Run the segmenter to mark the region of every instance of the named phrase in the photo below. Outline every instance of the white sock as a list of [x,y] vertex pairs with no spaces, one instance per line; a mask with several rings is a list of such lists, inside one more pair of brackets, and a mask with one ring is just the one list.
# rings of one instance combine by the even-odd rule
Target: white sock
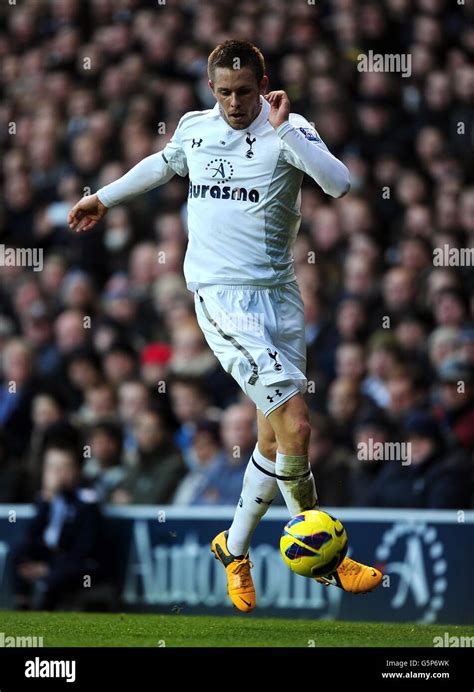
[[310,466],[308,456],[295,456],[285,455],[277,451],[275,469],[276,467],[277,482],[291,516],[293,517],[302,511],[319,508],[314,478]]
[[228,531],[227,546],[230,553],[237,556],[246,555],[249,549],[251,538],[259,522],[278,493],[278,485],[275,474],[275,463],[262,455],[256,446],[252,456],[248,464],[244,475],[242,491],[232,524]]

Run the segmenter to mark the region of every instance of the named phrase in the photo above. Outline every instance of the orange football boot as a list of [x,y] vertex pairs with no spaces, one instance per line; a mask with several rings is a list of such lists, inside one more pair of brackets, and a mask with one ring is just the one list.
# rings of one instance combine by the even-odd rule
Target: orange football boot
[[357,593],[367,593],[373,590],[380,584],[383,575],[380,571],[374,568],[355,561],[350,558],[345,557],[339,566],[335,571],[328,575],[315,578],[317,582],[327,585],[334,585],[348,592]]
[[214,538],[211,544],[211,549],[216,559],[220,561],[225,568],[227,576],[227,591],[235,607],[244,612],[250,612],[255,608],[256,602],[256,594],[250,570],[253,565],[249,559],[249,555],[243,556],[235,556],[230,553],[227,547],[227,531],[223,531]]

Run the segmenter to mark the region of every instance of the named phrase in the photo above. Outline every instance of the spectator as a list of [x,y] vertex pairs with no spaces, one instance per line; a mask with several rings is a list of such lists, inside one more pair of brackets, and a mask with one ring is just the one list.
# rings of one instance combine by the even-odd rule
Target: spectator
[[197,424],[188,458],[190,470],[180,483],[173,498],[173,504],[180,505],[202,505],[208,502],[207,490],[209,486],[209,478],[216,468],[220,468],[225,462],[225,453],[222,447],[218,423],[211,421],[202,421]]
[[137,370],[137,359],[136,354],[132,346],[125,342],[114,342],[103,356],[102,363],[104,372],[108,381],[117,386],[134,377]]
[[172,411],[178,422],[178,429],[175,436],[175,440],[182,453],[187,464],[188,462],[188,456],[196,427],[198,422],[206,417],[206,412],[209,406],[208,395],[200,379],[182,378],[174,377],[170,383],[170,394]]
[[338,306],[336,314],[336,323],[341,341],[359,341],[363,339],[366,334],[368,323],[367,312],[362,301],[358,297],[352,296],[348,296],[342,300]]
[[451,455],[445,452],[437,423],[429,414],[418,410],[412,412],[407,418],[403,429],[405,440],[411,447],[408,464],[399,460],[386,461],[368,495],[368,504],[377,507],[402,507],[448,509],[466,509],[470,507],[472,492],[472,472],[466,458],[462,452],[455,452]]
[[411,312],[401,317],[396,327],[395,332],[397,343],[399,345],[405,359],[409,362],[417,363],[419,367],[429,371],[429,361],[425,352],[425,345],[427,334],[427,324],[419,314],[415,312]]
[[80,409],[84,402],[85,392],[89,389],[97,386],[101,383],[102,377],[100,361],[94,351],[84,348],[80,348],[70,353],[65,360],[67,381],[69,392],[69,405],[71,410],[76,411]]
[[361,380],[365,372],[365,353],[364,348],[361,344],[354,342],[348,342],[340,344],[336,351],[336,372],[338,377],[347,377],[354,380]]
[[337,443],[347,447],[351,447],[353,428],[357,414],[361,407],[362,401],[359,382],[348,377],[339,377],[334,380],[329,389],[328,396],[328,412],[334,424],[335,439]]
[[170,501],[180,481],[185,473],[185,467],[181,456],[166,428],[166,424],[161,413],[148,408],[136,418],[134,425],[137,445],[132,467],[127,473],[123,480],[112,493],[112,502],[116,504],[166,504]]
[[195,318],[192,318],[179,326],[179,328],[172,331],[171,339],[172,345],[172,355],[170,361],[170,372],[173,376],[199,378],[212,399],[219,405],[231,401],[237,390],[234,380],[225,372],[208,346]]
[[349,501],[347,481],[351,451],[335,443],[336,437],[332,428],[331,419],[320,414],[311,414],[311,431],[309,447],[309,460],[315,479],[319,503],[321,507],[346,506]]
[[438,372],[438,379],[441,390],[441,400],[435,414],[449,437],[451,444],[463,448],[471,453],[474,449],[474,363],[454,357],[445,360],[440,366]]
[[437,327],[431,334],[428,341],[428,352],[431,365],[436,372],[446,358],[455,354],[460,340],[460,331],[456,327]]
[[42,300],[38,300],[20,315],[22,331],[29,344],[35,349],[36,355],[36,363],[38,375],[43,377],[54,376],[54,373],[58,371],[60,364],[59,355],[54,341],[53,332],[53,321],[46,304]]
[[227,408],[223,416],[221,427],[221,433],[225,455],[219,464],[214,465],[207,478],[206,484],[201,491],[205,504],[214,504],[235,505],[241,491],[243,478],[247,463],[255,447],[256,437],[254,428],[255,416],[247,407],[241,404],[235,404]]
[[90,455],[84,466],[84,476],[89,479],[92,486],[95,490],[100,502],[109,502],[114,491],[124,479],[125,473],[122,456],[123,444],[123,438],[120,426],[107,420],[94,425],[89,434],[87,451]]
[[416,295],[415,275],[412,270],[402,267],[396,267],[388,271],[385,276],[383,282],[383,292],[384,304],[389,316],[394,319],[399,319],[408,311],[412,308]]
[[85,393],[85,403],[80,412],[80,423],[86,424],[94,422],[98,420],[113,420],[118,417],[116,393],[114,387],[109,384],[104,382],[92,387],[88,388]]
[[374,450],[380,449],[380,445],[390,442],[395,435],[391,425],[385,416],[379,412],[374,411],[359,417],[355,425],[354,434],[354,447],[356,451],[351,460],[350,472],[347,480],[348,492],[350,498],[349,505],[363,507],[371,505],[375,486],[378,478],[386,464],[394,463]]
[[467,315],[467,301],[460,291],[446,288],[437,292],[437,298],[433,310],[434,317],[437,325],[446,327],[459,328],[464,325]]
[[29,447],[25,454],[27,476],[25,484],[25,499],[32,499],[39,489],[41,480],[41,470],[43,451],[47,434],[51,427],[65,420],[66,414],[65,404],[60,395],[52,391],[39,391],[34,397],[32,401],[32,430],[29,442]]
[[118,405],[119,417],[124,429],[124,449],[127,456],[130,459],[136,449],[137,445],[135,433],[136,431],[136,425],[140,417],[150,407],[150,393],[146,386],[139,380],[135,380],[131,379],[123,382],[118,389],[119,404]]
[[390,418],[394,422],[401,423],[408,414],[415,409],[422,407],[426,400],[426,390],[425,383],[420,372],[413,368],[401,366],[393,369],[388,376],[387,381],[387,388],[388,398],[386,407],[386,411]]
[[168,365],[172,354],[172,350],[170,346],[164,343],[150,344],[143,349],[140,359],[141,363],[141,377],[148,387],[158,387],[159,383],[165,381],[168,374]]
[[80,309],[67,309],[60,314],[56,320],[55,325],[55,337],[59,353],[65,357],[76,349],[87,346],[88,338],[88,334],[85,327],[86,323],[85,320],[86,316]]
[[335,373],[335,350],[338,339],[338,335],[334,325],[325,313],[322,295],[308,288],[302,290],[305,312],[305,331],[307,347],[307,372],[308,380],[314,383],[314,395],[308,402],[311,407],[321,407],[321,402],[326,399],[326,390]]
[[397,343],[390,334],[386,334],[382,332],[375,332],[372,336],[369,342],[369,352],[367,360],[367,374],[362,383],[362,392],[372,399],[376,405],[382,408],[386,408],[389,403],[389,395],[387,384],[391,371],[396,369],[400,365],[401,355]]
[[28,438],[31,428],[31,403],[37,386],[33,374],[33,352],[23,340],[14,338],[7,342],[3,350],[2,367],[2,382],[0,386],[0,425],[8,437],[8,447],[14,456],[21,457],[25,451],[28,443]]
[[104,576],[104,547],[101,536],[101,518],[94,491],[81,486],[81,462],[76,448],[56,443],[45,450],[41,493],[35,504],[35,516],[22,541],[14,550],[14,561],[16,572],[15,590],[18,607],[52,610],[61,605],[66,597],[82,588],[86,574],[95,581]]

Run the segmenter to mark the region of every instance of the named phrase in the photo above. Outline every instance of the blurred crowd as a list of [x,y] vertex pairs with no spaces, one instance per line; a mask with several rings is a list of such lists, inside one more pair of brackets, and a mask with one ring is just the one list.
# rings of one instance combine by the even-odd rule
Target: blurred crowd
[[[42,249],[42,267],[0,266],[0,503],[29,502],[56,494],[64,464],[71,478],[73,503],[89,488],[102,502],[118,504],[234,505],[239,495],[243,473],[256,439],[255,409],[208,349],[194,316],[192,295],[183,284],[182,264],[186,243],[186,181],[178,178],[108,213],[100,227],[87,234],[74,234],[67,228],[67,211],[83,194],[100,188],[167,143],[184,111],[213,107],[206,74],[207,55],[219,41],[233,37],[254,41],[265,54],[271,89],[285,89],[295,110],[313,122],[331,151],[347,164],[352,174],[352,193],[338,201],[327,197],[308,179],[303,185],[301,230],[294,250],[297,276],[304,300],[308,357],[308,399],[312,423],[310,456],[322,505],[394,507],[468,508],[473,506],[474,393],[474,272],[467,261],[435,262],[433,250],[474,248],[473,112],[474,70],[468,56],[474,50],[473,3],[458,4],[444,0],[320,0],[316,2],[275,0],[166,0],[20,0],[2,5],[0,135],[4,194],[0,203],[0,243],[8,247]],[[358,70],[358,55],[369,52],[412,55],[411,74]],[[410,465],[372,453],[373,442],[411,442]],[[79,475],[73,469],[79,452]],[[56,484],[50,482],[55,462]]]

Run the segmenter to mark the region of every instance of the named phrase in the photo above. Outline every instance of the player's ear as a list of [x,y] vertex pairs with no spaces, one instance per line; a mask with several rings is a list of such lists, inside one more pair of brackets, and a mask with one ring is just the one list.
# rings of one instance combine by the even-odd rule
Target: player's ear
[[269,77],[266,75],[264,75],[260,84],[259,90],[259,94],[264,95],[267,89],[269,82]]
[[210,80],[208,80],[208,85],[211,91],[214,93],[214,83]]

